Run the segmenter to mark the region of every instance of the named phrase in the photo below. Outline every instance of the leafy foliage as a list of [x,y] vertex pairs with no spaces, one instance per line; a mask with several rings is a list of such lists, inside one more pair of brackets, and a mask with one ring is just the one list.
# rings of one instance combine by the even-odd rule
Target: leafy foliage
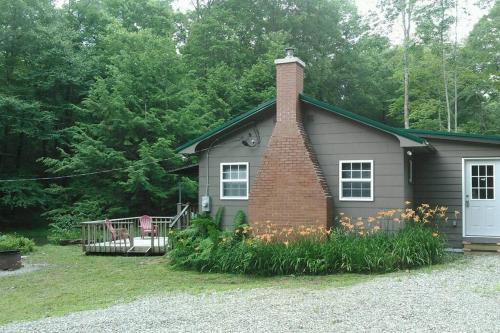
[[[172,266],[208,272],[221,272],[262,275],[313,274],[311,275],[345,272],[369,273],[386,272],[434,264],[440,262],[444,254],[444,240],[430,228],[422,224],[410,224],[405,228],[395,233],[372,233],[361,235],[354,232],[348,232],[338,229],[326,232],[327,237],[321,237],[321,233],[298,234],[289,241],[273,241],[262,235],[253,238],[249,232],[249,228],[237,229],[232,233],[221,231],[215,228],[215,224],[208,219],[197,220],[192,226],[176,235],[173,249],[169,254]],[[210,233],[205,229],[200,228],[200,224],[213,226]]]
[[[357,113],[398,126],[403,123],[402,45],[391,45],[388,38],[363,22],[352,1],[317,0],[253,1],[223,0],[198,2],[194,9],[186,13],[174,13],[168,0],[133,0],[71,1],[59,8],[52,1],[9,0],[0,3],[0,179],[15,179],[70,175],[106,170],[114,171],[60,180],[0,183],[0,224],[21,224],[44,219],[66,229],[83,220],[106,216],[174,213],[178,181],[186,184],[183,197],[190,201],[197,197],[194,181],[167,173],[183,163],[174,152],[177,145],[274,96],[275,71],[273,60],[282,56],[284,46],[295,46],[298,55],[307,63],[305,79],[306,93]],[[463,45],[459,45],[456,57],[444,59],[457,71],[458,93],[458,130],[498,135],[500,126],[498,94],[498,27],[500,8],[496,1],[488,14],[479,21]],[[416,22],[420,38],[409,46],[411,88],[409,97],[410,123],[413,128],[444,129],[446,109],[441,71],[442,60],[436,49],[436,33],[450,28],[450,14],[436,27],[440,12],[439,2],[427,6]],[[395,4],[397,10],[402,1],[385,1]],[[453,1],[445,1],[448,9]]]
[[222,222],[225,208],[223,207],[225,206],[220,206],[217,210],[214,218],[214,222],[217,227],[221,227],[222,226]]
[[24,237],[13,234],[0,234],[0,251],[15,250],[20,250],[22,254],[26,254],[32,252],[34,249],[35,245],[34,241]]

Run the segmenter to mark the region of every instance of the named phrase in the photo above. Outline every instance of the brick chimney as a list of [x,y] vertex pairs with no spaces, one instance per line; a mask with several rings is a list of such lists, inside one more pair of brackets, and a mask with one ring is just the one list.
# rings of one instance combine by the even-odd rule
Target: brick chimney
[[277,102],[276,104],[277,120],[259,169],[250,190],[248,214],[250,224],[270,222],[281,226],[317,225],[328,227],[331,223],[332,200],[327,184],[314,153],[307,134],[304,129],[299,95],[303,90],[304,62],[293,55],[293,49],[286,49],[286,58],[275,60],[277,74],[276,79]]

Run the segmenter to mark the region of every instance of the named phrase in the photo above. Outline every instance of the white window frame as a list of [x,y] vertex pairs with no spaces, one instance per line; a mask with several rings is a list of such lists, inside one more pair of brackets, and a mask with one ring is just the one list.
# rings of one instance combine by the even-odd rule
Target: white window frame
[[[367,202],[374,201],[374,160],[339,160],[339,201],[356,201]],[[370,163],[371,167],[371,174],[370,172],[371,178],[352,178],[344,179],[342,175],[342,165],[346,163]],[[343,194],[343,185],[342,185],[344,181],[359,182],[363,182],[370,181],[370,191],[371,197],[358,197],[360,198],[352,197],[344,197]]]
[[[495,163],[470,162],[470,167],[470,171],[469,169],[471,179],[470,194],[470,199],[468,200],[475,201],[495,201],[496,199],[496,176],[497,172]],[[473,199],[472,190],[473,192],[472,181],[472,176],[473,178],[472,171],[472,167],[474,166],[492,166],[493,168],[493,198],[491,199],[484,199],[476,198],[478,199]],[[478,177],[482,177],[480,176],[478,175]],[[478,196],[480,196],[479,194],[478,192]]]
[[[247,162],[232,162],[228,163],[220,163],[220,179],[219,183],[220,187],[220,199],[223,200],[248,200],[249,190],[249,174],[250,172],[249,167],[249,163]],[[247,185],[246,190],[246,195],[244,196],[224,196],[223,191],[223,185],[224,183],[235,182],[244,182],[242,181],[246,181]],[[224,166],[231,166],[234,165],[245,165],[247,170],[246,175],[246,179],[223,179],[223,170]]]

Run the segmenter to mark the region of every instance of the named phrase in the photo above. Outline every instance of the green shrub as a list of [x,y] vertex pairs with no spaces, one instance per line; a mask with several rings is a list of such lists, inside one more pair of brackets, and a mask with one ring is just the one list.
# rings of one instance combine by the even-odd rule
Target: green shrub
[[235,230],[244,226],[245,224],[246,226],[246,217],[245,213],[241,210],[238,210],[234,217],[233,221],[233,225]]
[[191,228],[184,231],[178,235],[175,248],[170,254],[171,264],[177,267],[202,271],[236,273],[263,275],[310,274],[324,274],[344,272],[366,273],[387,272],[433,264],[440,261],[444,254],[444,240],[429,228],[416,225],[411,225],[395,233],[374,233],[362,235],[334,229],[327,238],[312,234],[289,241],[279,241],[267,242],[257,237],[239,237],[233,234],[219,231],[216,237],[207,237]]
[[13,234],[4,234],[0,236],[0,251],[16,250],[20,250],[22,254],[26,254],[32,252],[34,249],[35,245],[34,241],[24,237]]
[[76,240],[81,238],[81,231],[75,227],[62,227],[56,224],[51,224],[50,227],[50,231],[48,237],[47,237],[50,242],[56,244],[60,244],[63,242],[61,241],[70,240]]
[[222,225],[223,216],[224,212],[224,206],[220,206],[217,210],[215,215],[214,222],[219,229]]

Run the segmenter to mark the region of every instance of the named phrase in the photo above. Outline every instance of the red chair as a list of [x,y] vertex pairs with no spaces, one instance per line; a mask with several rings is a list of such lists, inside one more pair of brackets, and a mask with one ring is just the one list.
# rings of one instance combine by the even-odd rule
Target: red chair
[[139,220],[140,226],[141,239],[144,239],[144,236],[147,235],[157,236],[157,227],[156,225],[152,225],[152,219],[151,217],[147,215],[142,215]]

